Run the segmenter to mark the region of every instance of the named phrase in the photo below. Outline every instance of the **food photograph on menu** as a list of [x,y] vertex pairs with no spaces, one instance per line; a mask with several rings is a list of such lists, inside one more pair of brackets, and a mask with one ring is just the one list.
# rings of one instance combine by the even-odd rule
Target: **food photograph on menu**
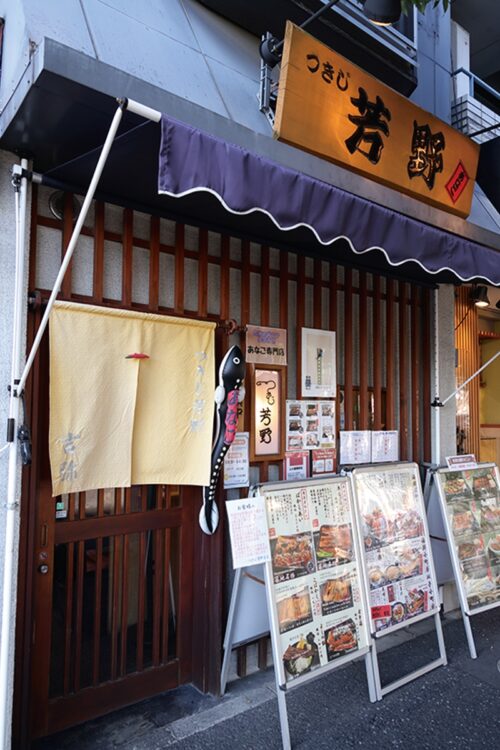
[[459,582],[470,611],[478,608],[500,604],[500,485],[498,469],[494,466],[456,471],[443,470],[437,473],[449,531],[459,571]]
[[368,646],[368,631],[362,585],[356,552],[356,527],[354,523],[349,483],[347,479],[335,479],[301,487],[274,490],[265,494],[271,551],[270,574],[272,595],[279,632],[279,645],[285,680],[292,680]]
[[357,632],[357,628],[355,622],[351,619],[347,619],[325,630],[325,641],[328,661],[331,661],[358,649]]
[[313,552],[312,537],[310,533],[306,532],[293,535],[281,535],[271,541],[271,553],[273,569],[275,576],[275,581],[292,579],[309,574],[314,571],[315,565]]
[[353,556],[351,528],[350,524],[345,524],[341,525],[321,525],[318,531],[314,531],[314,537],[316,556],[318,567],[320,569],[334,565],[339,565],[351,561]]
[[350,575],[335,578],[331,577],[325,580],[320,587],[321,605],[322,615],[329,615],[352,606],[353,602],[353,583]]
[[403,468],[368,471],[358,470],[353,473],[355,490],[361,519],[362,544],[364,551],[368,582],[372,620],[375,632],[382,631],[410,620],[419,615],[433,611],[438,607],[429,553],[429,544],[424,525],[424,508],[417,467],[409,466]]
[[308,585],[303,587],[285,597],[277,600],[277,605],[280,634],[308,624],[313,621],[311,599]]

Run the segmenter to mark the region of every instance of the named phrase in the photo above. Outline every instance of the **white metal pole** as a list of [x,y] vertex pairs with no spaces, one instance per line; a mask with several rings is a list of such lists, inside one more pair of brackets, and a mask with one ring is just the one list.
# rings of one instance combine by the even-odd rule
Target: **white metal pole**
[[[7,713],[7,708],[9,701],[9,682],[11,655],[11,638],[13,603],[13,595],[15,568],[14,563],[15,555],[14,550],[18,486],[18,447],[17,434],[19,418],[20,402],[17,389],[17,382],[21,369],[21,357],[23,330],[25,267],[25,241],[27,190],[27,177],[22,175],[15,195],[16,209],[16,239],[15,262],[16,271],[14,297],[12,354],[9,414],[9,423],[12,433],[9,448],[5,538],[0,656],[0,740],[2,749],[7,750],[10,746],[8,730],[10,723]],[[21,159],[21,170],[27,170],[28,164],[27,159]]]
[[498,351],[483,365],[466,380],[452,393],[445,399],[443,401],[443,406],[451,399],[457,395],[468,383],[476,377],[500,355],[500,351]]
[[[7,710],[11,641],[12,595],[13,590],[15,513],[17,507],[18,441],[17,436],[19,416],[20,398],[47,325],[50,313],[61,286],[66,271],[70,262],[110,150],[127,104],[125,99],[116,110],[85,198],[58,274],[44,314],[22,373],[18,379],[21,368],[20,360],[24,290],[24,263],[27,178],[21,175],[20,201],[21,205],[16,230],[16,280],[13,335],[12,377],[9,416],[10,423],[13,427],[13,438],[9,448],[8,486],[7,491],[7,508],[2,620],[0,654],[0,739],[2,750],[9,750]],[[27,169],[28,161],[22,160],[22,168]]]
[[141,104],[133,100],[127,99],[125,102],[127,110],[152,121],[159,122],[161,118],[162,113],[149,107]]
[[439,317],[438,319],[439,307],[438,301],[439,287],[434,290],[434,379],[435,397],[432,404],[434,427],[434,437],[432,447],[431,460],[434,465],[438,466],[440,462],[440,445],[441,441],[440,434],[440,410],[442,407],[439,397],[439,358],[440,354],[439,349]]
[[116,111],[111,124],[90,184],[59,271],[38,330],[20,380],[18,388],[19,394],[23,392],[25,384],[45,331],[52,307],[60,290],[62,282],[76,246],[83,225],[104,167],[123,114],[124,105],[120,105]]

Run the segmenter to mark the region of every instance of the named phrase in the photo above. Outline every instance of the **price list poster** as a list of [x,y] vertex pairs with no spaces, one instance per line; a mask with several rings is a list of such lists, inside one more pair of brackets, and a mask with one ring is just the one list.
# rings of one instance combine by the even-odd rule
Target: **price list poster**
[[360,650],[368,647],[368,626],[359,566],[358,548],[348,479],[341,479],[318,484],[298,486],[265,492],[271,551],[269,574],[272,583],[269,588],[275,615],[278,645],[284,681],[289,681],[350,655],[356,656]]
[[408,623],[415,618],[436,612],[438,607],[437,589],[430,554],[430,543],[425,522],[425,513],[417,467],[413,464],[398,469],[370,470],[357,469],[353,473],[353,480],[359,512],[373,632],[385,631]]
[[455,569],[467,612],[500,604],[500,477],[496,465],[468,470],[456,471],[441,470],[437,475],[439,484],[441,500],[445,512],[449,537],[455,562]]

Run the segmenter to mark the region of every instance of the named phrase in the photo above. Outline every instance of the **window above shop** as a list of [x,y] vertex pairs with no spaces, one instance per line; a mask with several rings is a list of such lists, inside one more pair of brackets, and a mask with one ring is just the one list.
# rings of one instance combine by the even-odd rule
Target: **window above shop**
[[[309,33],[404,95],[410,95],[417,85],[417,61],[415,12],[402,17],[394,27],[379,27],[372,24],[363,13],[363,3],[356,0],[339,0],[339,2],[306,28]],[[268,32],[279,39],[283,38],[287,19],[299,25],[324,5],[323,0],[255,0],[250,4],[245,0],[199,0],[202,4],[258,37]]]

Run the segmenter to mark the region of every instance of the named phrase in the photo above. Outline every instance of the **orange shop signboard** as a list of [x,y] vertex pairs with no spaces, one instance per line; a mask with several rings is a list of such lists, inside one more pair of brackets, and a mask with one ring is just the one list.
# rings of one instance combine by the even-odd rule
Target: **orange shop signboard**
[[479,146],[442,121],[416,105],[288,21],[281,70],[274,134],[279,139],[369,177],[433,205],[466,217],[470,210],[479,152]]

